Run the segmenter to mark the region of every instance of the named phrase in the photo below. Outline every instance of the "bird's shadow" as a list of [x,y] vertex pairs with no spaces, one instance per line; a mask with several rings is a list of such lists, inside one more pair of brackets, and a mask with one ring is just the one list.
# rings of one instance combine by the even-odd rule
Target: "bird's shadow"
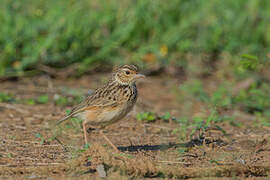
[[[209,144],[213,142],[206,141],[204,138],[197,138],[199,139],[194,139],[188,142],[184,143],[170,143],[166,144],[152,145],[139,145],[123,146],[119,146],[118,149],[123,152],[128,151],[128,152],[145,151],[156,151],[160,150],[163,151],[172,148],[178,148],[183,147],[181,148],[186,148],[203,145],[203,143]],[[224,144],[225,143],[221,140],[218,140],[214,142],[220,145]]]
[[146,151],[152,151],[165,150],[169,149],[173,147],[185,147],[186,144],[184,143],[180,143],[178,144],[174,143],[171,143],[167,144],[151,145],[137,145],[125,146],[121,146],[117,147],[120,151],[125,152],[129,152]]

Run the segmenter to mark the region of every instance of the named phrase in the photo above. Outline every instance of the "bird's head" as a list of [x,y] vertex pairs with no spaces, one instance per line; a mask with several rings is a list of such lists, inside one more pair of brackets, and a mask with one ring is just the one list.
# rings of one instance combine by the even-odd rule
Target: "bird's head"
[[113,79],[122,85],[129,85],[133,83],[137,80],[143,78],[145,78],[145,76],[141,74],[138,74],[138,68],[134,65],[124,65],[116,69],[114,74],[113,75]]

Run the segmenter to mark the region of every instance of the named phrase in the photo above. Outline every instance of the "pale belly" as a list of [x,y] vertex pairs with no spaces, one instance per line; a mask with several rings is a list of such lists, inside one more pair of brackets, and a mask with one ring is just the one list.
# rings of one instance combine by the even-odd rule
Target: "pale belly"
[[84,112],[80,114],[80,118],[87,123],[94,126],[106,126],[116,122],[120,120],[126,116],[132,109],[134,105],[135,104],[124,104],[120,107],[109,107],[99,108],[95,110],[89,110]]

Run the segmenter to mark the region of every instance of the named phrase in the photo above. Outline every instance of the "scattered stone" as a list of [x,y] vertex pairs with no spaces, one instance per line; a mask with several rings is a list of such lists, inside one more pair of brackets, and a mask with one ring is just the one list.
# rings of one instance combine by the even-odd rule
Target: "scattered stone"
[[32,174],[32,175],[27,178],[29,179],[37,179],[38,177],[36,175]]
[[105,169],[103,164],[99,164],[101,165],[98,165],[96,169],[100,178],[105,178],[106,176],[106,174]]

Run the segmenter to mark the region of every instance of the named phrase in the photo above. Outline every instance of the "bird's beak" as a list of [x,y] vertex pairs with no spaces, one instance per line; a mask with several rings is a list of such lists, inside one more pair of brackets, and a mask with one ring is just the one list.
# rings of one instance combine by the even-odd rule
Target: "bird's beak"
[[134,79],[140,79],[145,78],[145,75],[141,74],[136,74],[134,77]]

